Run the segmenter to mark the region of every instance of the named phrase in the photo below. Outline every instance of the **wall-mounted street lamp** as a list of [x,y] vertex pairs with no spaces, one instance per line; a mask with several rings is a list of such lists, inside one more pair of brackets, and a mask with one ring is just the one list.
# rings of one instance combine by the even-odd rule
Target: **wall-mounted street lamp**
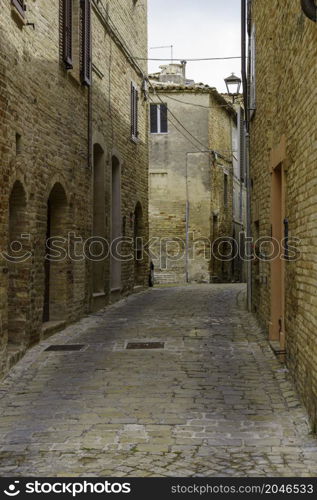
[[230,95],[233,99],[233,104],[235,101],[235,97],[239,95],[242,82],[240,78],[233,73],[231,75],[224,80],[227,88],[228,95]]

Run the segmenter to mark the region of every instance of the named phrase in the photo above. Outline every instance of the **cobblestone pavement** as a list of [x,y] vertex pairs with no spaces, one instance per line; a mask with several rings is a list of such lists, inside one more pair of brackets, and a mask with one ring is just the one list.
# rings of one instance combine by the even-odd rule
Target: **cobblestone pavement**
[[[1,475],[62,476],[287,476],[317,476],[317,441],[309,432],[306,415],[298,400],[284,368],[275,358],[254,319],[242,307],[243,285],[202,285],[184,287],[158,288],[129,298],[68,328],[29,351],[0,386]],[[165,341],[165,348],[160,350],[126,350],[126,341]],[[86,344],[86,349],[79,352],[43,352],[49,344]]]

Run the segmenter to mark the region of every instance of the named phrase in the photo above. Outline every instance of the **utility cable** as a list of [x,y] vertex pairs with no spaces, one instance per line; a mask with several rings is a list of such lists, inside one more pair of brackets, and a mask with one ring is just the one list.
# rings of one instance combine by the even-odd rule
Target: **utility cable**
[[[172,124],[175,129],[188,141],[199,151],[197,152],[202,152],[198,146],[190,139],[186,136],[182,130],[176,126],[174,122],[167,116],[167,119],[170,124]],[[152,103],[157,105],[157,103],[150,97],[150,101],[152,101]]]
[[186,105],[190,105],[194,107],[198,107],[206,109],[229,108],[228,107],[230,108],[230,103],[222,105],[212,106],[207,106],[199,104],[192,103],[184,101],[181,100],[167,95],[164,96],[164,97]]
[[[177,61],[184,61],[188,62],[203,61],[211,61],[224,60],[241,59],[241,56],[232,56],[230,57],[221,57],[201,58],[175,58],[172,60]],[[136,60],[149,61],[171,61],[171,58],[145,58],[134,56],[132,57]]]
[[[168,112],[183,129],[199,144],[205,149],[203,150],[208,150],[209,148],[195,137],[181,122],[169,108],[167,108],[168,110]],[[158,94],[155,94],[161,103],[165,105],[165,104],[161,98]],[[149,83],[155,93],[155,88],[150,81]]]

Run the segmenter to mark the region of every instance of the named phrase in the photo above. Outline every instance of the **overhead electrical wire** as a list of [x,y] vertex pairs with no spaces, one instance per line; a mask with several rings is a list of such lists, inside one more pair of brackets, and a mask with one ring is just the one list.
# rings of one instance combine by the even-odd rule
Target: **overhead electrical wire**
[[[198,139],[189,131],[188,130],[174,114],[168,107],[168,112],[176,121],[186,132],[189,135],[199,144],[205,149],[203,150],[208,150],[209,148]],[[161,98],[158,94],[155,94],[161,103],[165,105],[164,101]],[[149,82],[149,83],[155,93],[155,87]]]
[[[209,61],[226,60],[241,59],[241,56],[232,56],[230,57],[220,57],[200,58],[174,58],[173,61],[183,61],[190,62]],[[133,59],[137,60],[148,61],[167,61],[171,62],[173,60],[170,58],[145,58],[134,56],[133,55]]]
[[[202,151],[192,140],[185,136],[183,132],[168,118],[168,120],[199,152],[207,152],[205,151],[211,149],[207,147],[192,134],[171,111],[168,107],[168,112],[174,119],[185,131],[190,137],[205,149]],[[241,56],[234,56],[230,57],[205,58],[189,58],[185,61],[197,61],[220,60],[237,59],[241,59]],[[151,60],[166,61],[171,61],[171,59],[162,59],[142,58],[131,55],[129,49],[125,48],[125,49],[131,60],[133,60],[137,64],[137,60],[147,61]],[[106,16],[114,26],[115,30],[119,33],[117,29],[111,19],[108,12],[106,10]],[[155,94],[161,103],[165,105],[165,104],[158,94]],[[155,89],[149,80],[146,78],[153,90],[155,93]],[[174,59],[181,61],[186,59]],[[156,104],[151,98],[150,96],[150,100],[155,104]],[[102,5],[105,10],[104,6]]]
[[[175,129],[187,140],[200,152],[202,152],[200,148],[188,137],[187,137],[181,129],[176,126],[176,125],[167,115],[167,119],[170,124],[172,124]],[[156,104],[158,103],[154,101],[151,96],[149,97],[150,101],[154,104]],[[197,139],[195,138],[194,138],[195,140]],[[163,104],[165,104],[164,102]]]
[[[192,140],[187,137],[181,129],[177,127],[173,121],[167,116],[167,118],[168,122],[172,124],[175,129],[187,140],[201,153],[211,152],[213,151],[217,154],[224,158],[228,162],[232,161],[227,158],[225,158],[221,153],[226,153],[232,154],[234,157],[233,153],[238,153],[238,151],[236,150],[221,150],[221,152],[218,150],[212,150],[209,148],[204,146],[205,150],[201,150]],[[198,139],[193,136],[179,120],[178,121],[178,122],[187,133],[195,140],[200,144],[202,144]],[[154,101],[150,95],[149,98],[152,103],[157,105],[157,102]],[[174,117],[173,113],[167,108],[168,112]],[[160,98],[161,103],[165,105],[165,104]]]
[[228,107],[230,108],[230,103],[222,105],[212,106],[207,106],[199,104],[192,103],[184,101],[181,100],[167,95],[164,95],[164,97],[186,105],[190,105],[194,107],[198,107],[206,109],[229,108]]

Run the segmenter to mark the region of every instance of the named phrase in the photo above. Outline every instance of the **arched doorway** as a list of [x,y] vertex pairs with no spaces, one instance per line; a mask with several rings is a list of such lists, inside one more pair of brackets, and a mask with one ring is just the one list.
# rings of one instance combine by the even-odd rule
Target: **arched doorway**
[[44,264],[45,286],[44,295],[43,322],[63,320],[67,315],[67,257],[65,249],[65,242],[63,243],[62,239],[67,237],[68,219],[68,206],[66,194],[64,189],[60,183],[56,183],[50,193],[47,203],[47,226],[45,248],[45,260]]
[[[120,162],[116,157],[112,157],[112,208],[111,241],[115,243],[118,242],[121,236],[121,181]],[[121,288],[121,262],[118,253],[118,249],[116,244],[112,244],[111,251],[111,290],[113,291]]]
[[142,238],[144,237],[143,224],[143,209],[139,201],[136,205],[134,213],[134,285],[142,285],[144,281],[143,256],[143,242]]
[[[104,152],[99,144],[95,144],[93,149],[94,167],[93,204],[93,237],[98,238],[105,238],[105,227],[106,223],[105,216],[105,163]],[[101,255],[101,260],[92,257],[93,263],[92,277],[93,281],[93,294],[99,294],[104,293],[105,289],[105,264],[104,255]],[[92,249],[94,256],[100,255],[100,244],[96,243]]]
[[23,258],[27,251],[28,238],[22,239],[22,235],[26,236],[27,230],[26,197],[24,187],[20,181],[16,181],[11,191],[9,202],[8,267],[8,345],[14,347],[23,346],[25,339],[28,305],[29,298],[28,295],[29,284],[28,273],[28,264],[27,259]]

